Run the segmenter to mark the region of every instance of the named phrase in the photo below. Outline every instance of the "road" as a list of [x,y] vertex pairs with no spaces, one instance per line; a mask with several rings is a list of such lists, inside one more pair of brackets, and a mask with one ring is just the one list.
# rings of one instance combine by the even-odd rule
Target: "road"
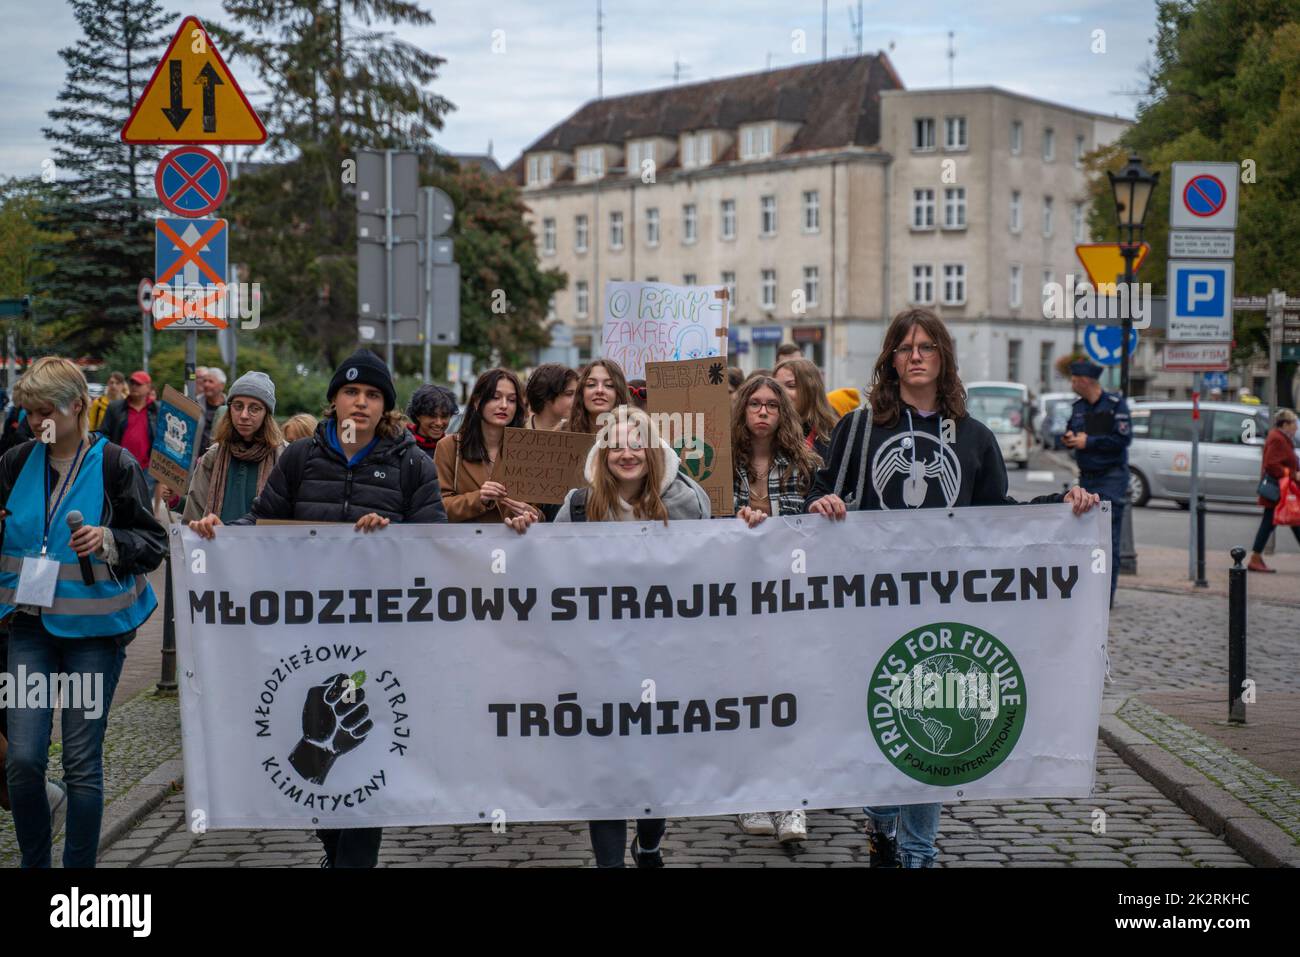
[[[1189,541],[1190,515],[1172,502],[1153,500],[1146,506],[1134,510],[1136,545],[1186,548]],[[1227,552],[1234,546],[1250,547],[1260,519],[1260,509],[1252,507],[1221,504],[1208,506],[1206,552]],[[1009,469],[1010,495],[1024,500],[1053,491],[1060,491],[1066,483],[1074,481],[1075,471],[1065,468],[1065,453],[1060,452],[1050,455],[1040,448],[1032,452],[1028,469]],[[1277,549],[1284,553],[1300,553],[1300,546],[1290,534],[1277,537]]]

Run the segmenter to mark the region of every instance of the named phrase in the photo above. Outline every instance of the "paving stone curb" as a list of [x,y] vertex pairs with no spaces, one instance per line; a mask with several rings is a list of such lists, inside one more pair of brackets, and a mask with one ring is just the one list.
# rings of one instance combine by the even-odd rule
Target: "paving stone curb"
[[1180,806],[1205,827],[1223,839],[1253,865],[1261,867],[1300,867],[1300,850],[1288,834],[1202,773],[1191,767],[1174,754],[1125,722],[1115,713],[1103,713],[1099,730],[1101,739],[1115,751],[1139,775]]
[[100,852],[108,850],[114,842],[121,838],[168,797],[183,785],[184,768],[182,759],[171,759],[165,761],[121,796],[105,807],[101,829]]

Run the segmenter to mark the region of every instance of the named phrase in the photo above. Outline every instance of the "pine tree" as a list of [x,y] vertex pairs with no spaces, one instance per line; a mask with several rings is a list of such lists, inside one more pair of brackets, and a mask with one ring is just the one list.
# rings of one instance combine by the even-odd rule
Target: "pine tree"
[[51,268],[36,284],[41,303],[38,322],[51,322],[62,352],[76,354],[101,352],[120,332],[140,326],[140,312],[135,298],[138,282],[153,273],[153,214],[157,207],[151,181],[160,150],[121,143],[120,132],[160,57],[170,19],[156,0],[69,0],[82,31],[81,39],[59,52],[67,66],[65,85],[58,98],[61,105],[47,114],[54,125],[43,131],[53,146],[54,189],[41,218],[41,229],[69,237],[42,250]]

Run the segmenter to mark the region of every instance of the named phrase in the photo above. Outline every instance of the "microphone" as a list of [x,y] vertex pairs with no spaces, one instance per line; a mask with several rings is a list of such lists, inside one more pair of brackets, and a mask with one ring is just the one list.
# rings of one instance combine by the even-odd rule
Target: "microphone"
[[[81,556],[78,558],[83,584],[88,585],[95,585],[95,577],[93,567],[89,556]],[[84,518],[81,512],[77,510],[72,510],[67,514],[66,519],[71,533],[75,534],[84,524]]]

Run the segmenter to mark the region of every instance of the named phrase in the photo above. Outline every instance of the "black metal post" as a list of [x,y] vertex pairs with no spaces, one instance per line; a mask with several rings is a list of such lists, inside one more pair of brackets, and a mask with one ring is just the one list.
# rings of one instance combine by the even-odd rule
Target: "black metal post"
[[156,689],[157,694],[168,695],[177,693],[176,646],[175,631],[174,602],[170,553],[165,559],[165,587],[161,676]]
[[1229,703],[1229,723],[1246,724],[1246,709],[1242,697],[1246,676],[1246,570],[1241,563],[1247,551],[1239,546],[1230,551],[1235,564],[1229,571],[1229,633],[1228,637]]
[[1196,572],[1195,587],[1204,588],[1208,587],[1205,571],[1206,567],[1205,556],[1206,522],[1206,499],[1204,494],[1198,494],[1196,506],[1197,512],[1196,561]]
[[[1130,228],[1129,243],[1121,243],[1121,251],[1125,264],[1123,279],[1127,292],[1128,307],[1122,317],[1121,360],[1121,393],[1126,403],[1130,398],[1130,367],[1129,344],[1132,333],[1132,305],[1134,298],[1132,287],[1136,280],[1133,264],[1140,247],[1134,242]],[[1138,567],[1133,527],[1133,505],[1125,501],[1121,515],[1121,528],[1119,570],[1121,574],[1137,574]]]

